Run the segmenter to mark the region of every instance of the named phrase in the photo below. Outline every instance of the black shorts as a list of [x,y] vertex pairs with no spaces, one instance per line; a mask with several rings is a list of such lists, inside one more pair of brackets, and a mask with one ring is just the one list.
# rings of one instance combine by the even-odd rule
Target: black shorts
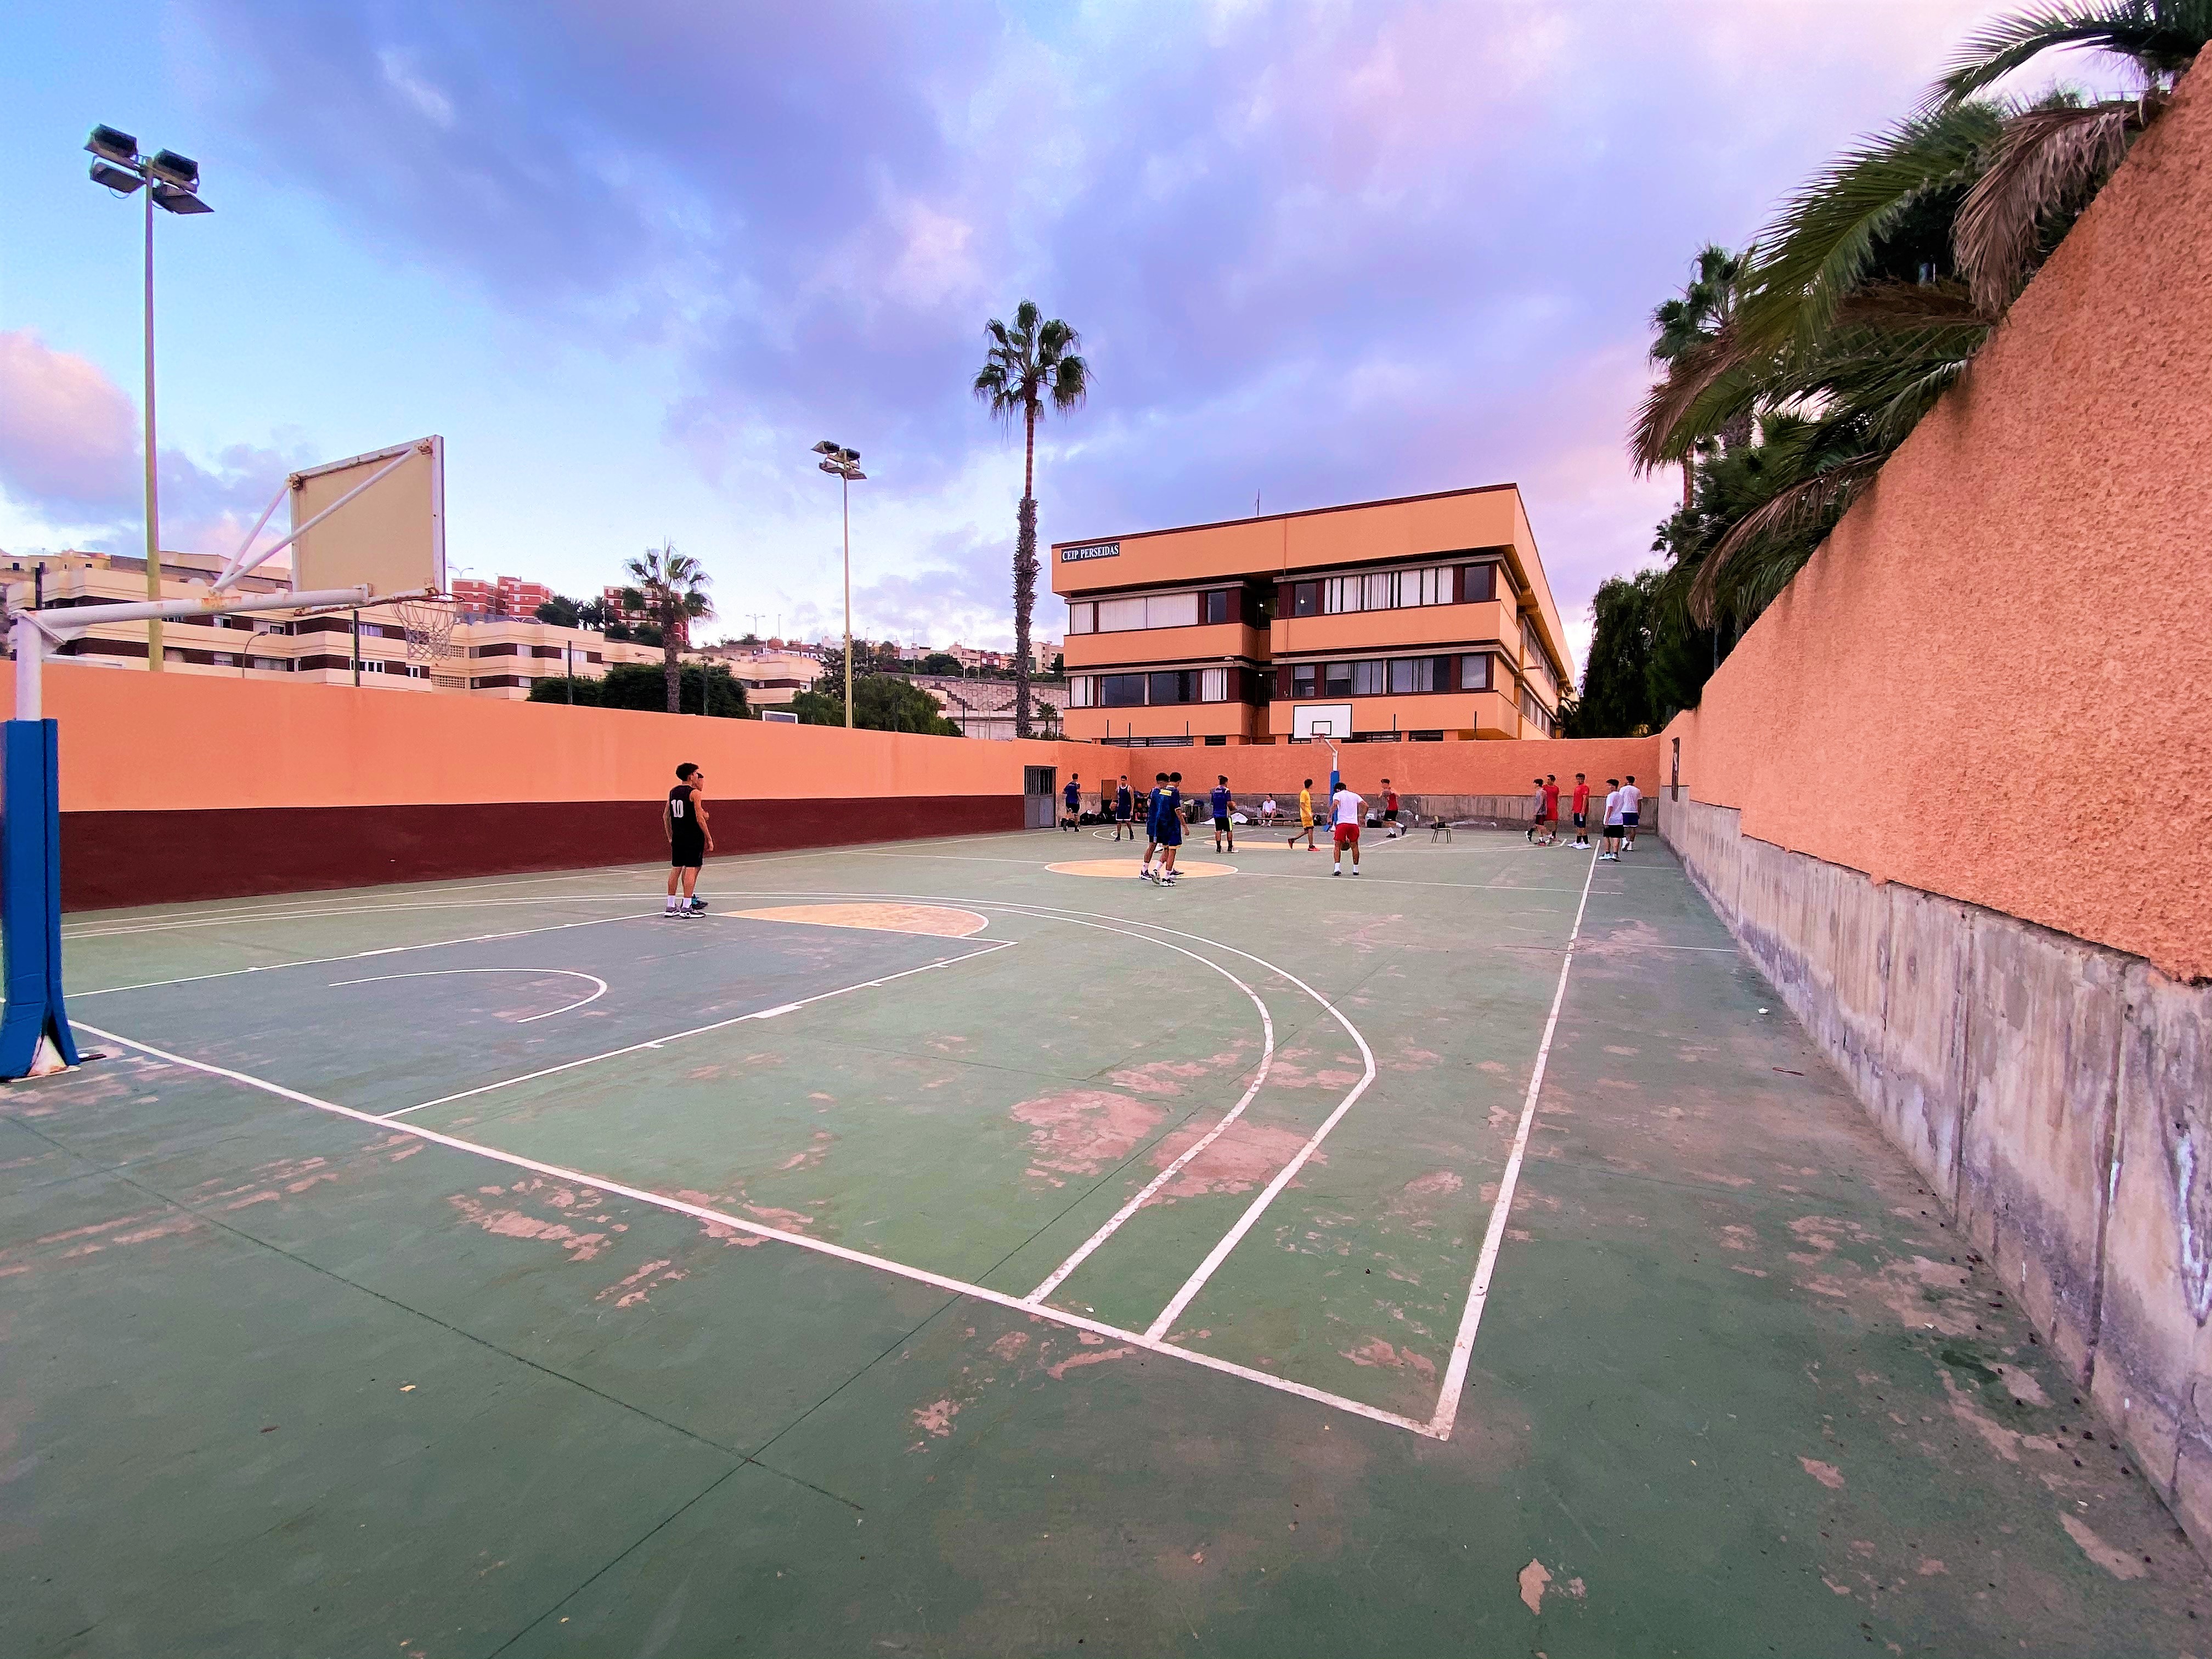
[[1212,820],[1216,833],[1225,833],[1231,830],[1231,819],[1224,816],[1216,816]]
[[703,840],[678,839],[672,842],[671,859],[672,867],[681,869],[700,869],[702,866],[706,850]]
[[1608,823],[1603,826],[1603,835],[1609,838],[1618,838],[1625,834],[1625,825],[1619,823]]
[[1586,823],[1586,813],[1582,811],[1577,811],[1572,814],[1572,820],[1574,826],[1579,830],[1584,828]]
[[1622,814],[1622,823],[1627,828],[1634,828],[1638,825],[1639,813],[1629,811]]
[[1382,813],[1383,823],[1395,823],[1399,817],[1399,811],[1395,809],[1387,809]]

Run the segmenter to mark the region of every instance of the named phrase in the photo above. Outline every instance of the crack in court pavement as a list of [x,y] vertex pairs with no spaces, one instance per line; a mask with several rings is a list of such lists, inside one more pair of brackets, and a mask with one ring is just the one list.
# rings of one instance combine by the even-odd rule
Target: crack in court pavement
[[817,1484],[763,1462],[753,1455],[672,1421],[583,1381],[510,1349],[385,1292],[362,1284],[184,1201],[130,1175],[119,1166],[104,1164],[9,1113],[9,1120],[95,1175],[104,1175],[182,1214],[189,1215],[206,1225],[484,1349],[548,1378],[573,1388],[619,1410],[737,1460],[726,1475],[748,1464],[858,1512],[865,1506]]

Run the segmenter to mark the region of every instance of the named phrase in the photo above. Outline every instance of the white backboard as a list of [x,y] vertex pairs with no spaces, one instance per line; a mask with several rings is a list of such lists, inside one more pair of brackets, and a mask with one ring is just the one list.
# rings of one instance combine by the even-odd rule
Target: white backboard
[[1343,738],[1351,735],[1352,721],[1352,705],[1345,704],[1299,704],[1293,707],[1292,736],[1299,738]]

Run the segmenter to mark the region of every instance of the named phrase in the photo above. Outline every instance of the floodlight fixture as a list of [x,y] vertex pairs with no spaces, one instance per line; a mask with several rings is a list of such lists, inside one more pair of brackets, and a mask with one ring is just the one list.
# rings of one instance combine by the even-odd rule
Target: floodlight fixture
[[148,171],[155,178],[188,191],[197,191],[199,184],[199,168],[197,161],[175,151],[164,149],[156,152],[146,163]]
[[154,203],[170,212],[181,215],[205,214],[213,211],[212,208],[190,190],[168,184],[157,182],[152,187]]
[[120,196],[127,196],[139,189],[144,181],[137,173],[103,159],[95,159],[91,164],[89,175],[93,182]]
[[140,161],[135,137],[108,125],[100,125],[94,127],[84,148],[94,155],[108,161],[135,167]]

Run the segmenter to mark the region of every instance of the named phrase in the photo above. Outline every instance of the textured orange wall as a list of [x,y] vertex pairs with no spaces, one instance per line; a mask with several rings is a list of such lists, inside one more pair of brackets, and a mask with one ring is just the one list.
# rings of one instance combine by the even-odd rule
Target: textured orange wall
[[[534,704],[430,694],[114,670],[58,661],[44,670],[45,712],[58,721],[64,811],[650,799],[666,792],[676,763],[693,760],[709,771],[709,798],[791,799],[1020,793],[1024,765],[1066,766],[1097,751],[1048,742],[1015,744]],[[12,708],[12,676],[0,676],[0,708]]]
[[2199,849],[2212,829],[2212,78],[2198,72],[2065,240],[1975,363],[1706,687],[1701,708],[1670,725],[1693,798],[1741,809],[1745,835],[2145,957],[2179,977],[2212,977],[2212,891]]

